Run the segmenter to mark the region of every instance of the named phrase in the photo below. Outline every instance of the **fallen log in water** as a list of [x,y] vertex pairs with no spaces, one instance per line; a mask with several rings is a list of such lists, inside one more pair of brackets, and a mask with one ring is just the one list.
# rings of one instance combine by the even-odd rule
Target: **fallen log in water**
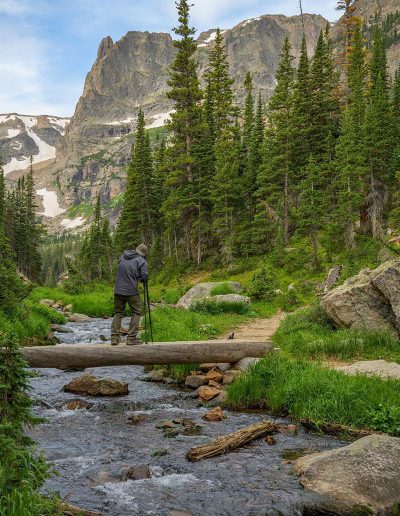
[[216,363],[235,363],[246,357],[262,357],[268,352],[272,351],[273,347],[271,343],[263,342],[248,342],[228,340],[215,340],[217,341],[177,342],[145,344],[130,347],[123,345],[112,347],[108,345],[63,345],[36,347],[28,347],[22,348],[22,352],[30,367],[67,369],[72,368],[88,368],[108,366],[160,364],[189,364],[209,362]]
[[269,421],[262,421],[227,435],[219,437],[207,444],[191,448],[186,454],[186,458],[191,461],[197,461],[227,453],[243,446],[257,439],[273,433],[277,431],[277,426]]

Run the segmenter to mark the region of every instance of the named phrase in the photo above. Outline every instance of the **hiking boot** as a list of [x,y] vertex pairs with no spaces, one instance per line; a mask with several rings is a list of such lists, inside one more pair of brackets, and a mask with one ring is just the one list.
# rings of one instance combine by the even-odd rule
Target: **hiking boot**
[[143,343],[138,339],[127,339],[126,345],[129,346],[141,345]]
[[111,346],[118,346],[119,344],[119,339],[117,338],[113,338],[111,341]]

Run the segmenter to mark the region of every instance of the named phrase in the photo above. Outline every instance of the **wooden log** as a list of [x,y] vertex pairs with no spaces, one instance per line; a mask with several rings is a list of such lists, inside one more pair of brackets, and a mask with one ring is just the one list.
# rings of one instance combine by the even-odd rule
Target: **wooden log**
[[191,461],[196,461],[224,454],[232,451],[260,438],[273,433],[277,431],[277,426],[269,421],[262,421],[260,422],[249,426],[227,435],[218,437],[210,443],[191,448],[186,454],[186,458]]
[[246,357],[261,357],[273,349],[272,343],[263,342],[246,342],[227,340],[219,340],[217,341],[177,342],[146,344],[134,346],[127,346],[123,345],[112,347],[108,345],[64,345],[37,347],[28,347],[22,348],[22,352],[30,367],[67,369],[72,368],[88,368],[110,366],[158,364],[162,365],[173,364],[191,364],[209,362],[235,363]]

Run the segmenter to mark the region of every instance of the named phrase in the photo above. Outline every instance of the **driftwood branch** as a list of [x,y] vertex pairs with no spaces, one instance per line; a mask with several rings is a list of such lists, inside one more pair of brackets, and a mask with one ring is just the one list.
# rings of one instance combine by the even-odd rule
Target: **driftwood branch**
[[277,431],[277,426],[269,421],[262,421],[260,422],[249,426],[227,435],[219,437],[207,444],[191,448],[186,454],[186,458],[191,461],[197,461],[227,453],[239,448],[255,440],[273,433]]

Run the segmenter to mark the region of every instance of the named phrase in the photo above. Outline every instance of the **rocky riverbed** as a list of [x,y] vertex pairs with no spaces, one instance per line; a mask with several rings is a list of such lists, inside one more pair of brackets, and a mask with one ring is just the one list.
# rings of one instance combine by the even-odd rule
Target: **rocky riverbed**
[[[144,382],[145,375],[141,366],[89,369],[85,371],[101,378],[107,377],[128,383],[129,394],[116,398],[79,396],[62,391],[64,386],[83,372],[65,372],[52,369],[38,370],[38,377],[32,381],[32,396],[36,402],[35,412],[48,420],[29,432],[57,472],[47,483],[47,488],[58,492],[70,503],[84,509],[111,515],[214,515],[290,515],[315,514],[309,510],[325,502],[323,497],[301,487],[291,465],[292,460],[312,452],[330,450],[348,444],[335,438],[307,433],[303,430],[276,435],[274,440],[260,440],[233,453],[195,463],[188,462],[185,457],[187,450],[193,446],[205,443],[216,436],[229,433],[265,418],[266,414],[225,412],[227,418],[217,422],[204,421],[201,417],[209,410],[204,406],[199,406],[187,390],[174,388],[161,383]],[[83,323],[69,323],[65,325],[72,333],[56,333],[61,342],[73,345],[78,342],[90,343],[109,340],[109,320],[94,319]],[[189,420],[195,424],[196,431],[167,432],[162,428],[163,422],[172,420]]]

